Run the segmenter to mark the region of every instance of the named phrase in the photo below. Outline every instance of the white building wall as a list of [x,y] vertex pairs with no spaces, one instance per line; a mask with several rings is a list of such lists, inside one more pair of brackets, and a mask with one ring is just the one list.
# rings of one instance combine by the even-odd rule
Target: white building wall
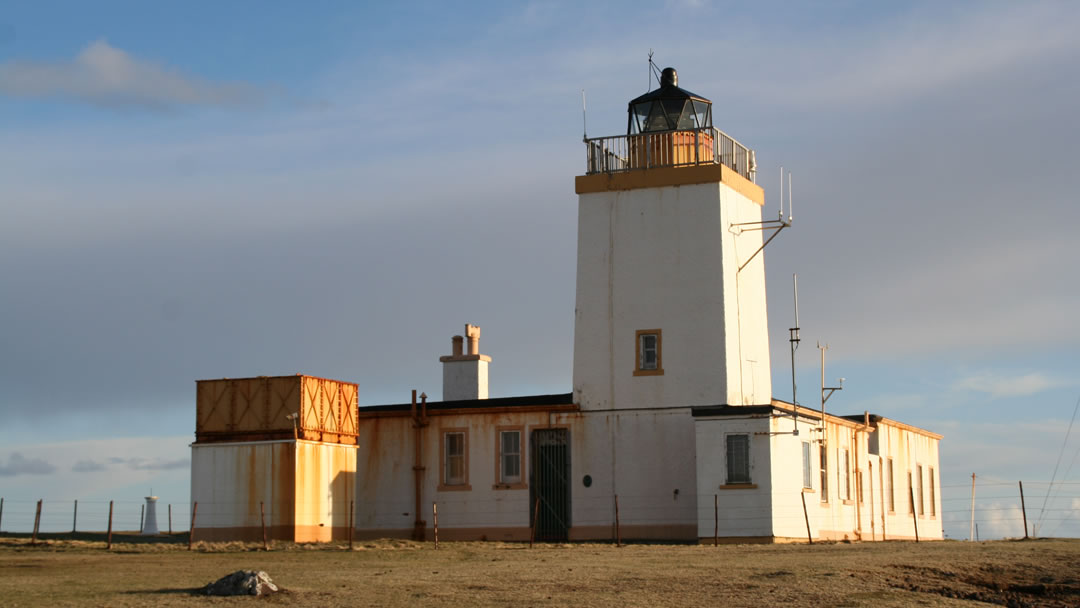
[[[586,410],[721,404],[768,403],[771,398],[763,257],[759,255],[741,273],[736,270],[762,243],[761,231],[732,232],[732,223],[760,221],[760,207],[721,182],[585,194],[580,195],[574,369],[574,398]],[[661,329],[661,375],[636,375],[636,330]]]
[[454,400],[487,399],[489,395],[488,390],[488,361],[481,359],[453,361],[444,361],[443,388],[443,400]]
[[[295,455],[293,441],[269,441],[265,442],[192,444],[191,501],[198,504],[196,529],[229,528],[252,528],[261,526],[259,506],[261,501],[267,507],[267,526],[291,525],[293,521],[293,479],[291,474]],[[275,476],[275,471],[288,473]]]
[[[774,486],[772,476],[771,438],[768,434],[770,424],[768,415],[701,417],[695,420],[695,442],[697,454],[697,505],[698,537],[702,539],[713,538],[714,532],[722,538],[733,539],[757,538],[774,536],[772,515]],[[730,484],[727,478],[727,450],[726,437],[733,434],[744,434],[750,437],[750,484]]]
[[[451,539],[528,540],[532,506],[530,501],[531,435],[535,429],[566,428],[570,443],[570,540],[614,539],[615,495],[619,495],[620,520],[623,539],[691,540],[696,538],[694,428],[689,408],[672,410],[592,413],[578,412],[469,413],[431,416],[423,432],[422,518],[431,538],[432,503],[438,503],[440,538]],[[415,517],[415,483],[412,469],[415,458],[415,436],[411,417],[360,418],[360,445],[371,449],[361,449],[357,469],[358,530],[365,536],[411,536]],[[522,429],[522,485],[502,488],[497,483],[498,431]],[[467,484],[463,487],[443,486],[441,437],[445,432],[467,432]],[[584,476],[591,477],[591,485],[584,486]]]

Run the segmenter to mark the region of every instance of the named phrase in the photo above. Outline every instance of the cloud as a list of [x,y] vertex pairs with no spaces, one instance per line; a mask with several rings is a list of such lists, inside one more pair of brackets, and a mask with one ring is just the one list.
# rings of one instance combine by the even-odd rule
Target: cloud
[[22,475],[45,475],[53,473],[57,468],[40,458],[27,458],[18,452],[13,452],[10,456],[6,465],[0,464],[0,476],[7,477]]
[[181,105],[246,106],[258,103],[264,95],[259,89],[247,83],[229,82],[219,83],[184,74],[156,63],[135,57],[102,39],[91,43],[71,61],[48,63],[15,60],[0,64],[0,94],[29,98],[60,97],[108,107],[137,107],[162,109]]
[[976,391],[986,393],[995,398],[1004,397],[1015,397],[1036,394],[1050,389],[1068,385],[1069,383],[1037,372],[1012,376],[988,372],[981,372],[958,379],[951,387],[956,390]]
[[74,464],[71,469],[73,472],[82,473],[102,471],[106,469],[105,465],[90,459],[83,459]]
[[187,469],[190,465],[190,459],[186,458],[171,460],[167,460],[159,458],[152,460],[148,460],[141,458],[131,458],[126,461],[127,466],[133,470],[146,471],[157,471],[179,469]]

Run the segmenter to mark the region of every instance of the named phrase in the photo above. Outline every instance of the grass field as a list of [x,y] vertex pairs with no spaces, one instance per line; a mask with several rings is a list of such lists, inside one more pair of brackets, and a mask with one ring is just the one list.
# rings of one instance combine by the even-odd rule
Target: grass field
[[[181,535],[162,542],[146,542],[136,537],[116,536],[112,550],[105,551],[103,542],[51,537],[32,547],[27,537],[0,537],[0,606],[96,605],[101,606],[197,606],[256,601],[279,605],[358,606],[432,605],[437,606],[716,606],[800,605],[805,606],[959,606],[986,603],[1015,606],[1080,606],[1080,540],[836,544],[794,545],[630,545],[619,548],[602,544],[540,545],[490,543],[442,543],[437,551],[429,544],[389,540],[356,544],[351,552],[346,545],[297,545],[277,543],[269,553],[249,544],[197,544],[191,553]],[[266,599],[202,597],[192,591],[236,569],[263,569],[286,591]]]

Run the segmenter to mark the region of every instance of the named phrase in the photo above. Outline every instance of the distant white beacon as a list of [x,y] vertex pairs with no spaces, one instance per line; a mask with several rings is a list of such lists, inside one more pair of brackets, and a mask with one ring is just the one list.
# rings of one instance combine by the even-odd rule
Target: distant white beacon
[[156,519],[156,508],[157,496],[149,496],[144,498],[146,499],[146,510],[143,528],[142,535],[156,535],[160,534]]

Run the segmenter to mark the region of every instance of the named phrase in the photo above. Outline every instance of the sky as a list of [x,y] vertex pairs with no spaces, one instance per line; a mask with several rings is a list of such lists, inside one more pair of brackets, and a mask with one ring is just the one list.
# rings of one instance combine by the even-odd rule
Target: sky
[[1066,2],[694,2],[385,3],[33,2],[0,11],[0,460],[3,529],[27,529],[37,498],[47,501],[46,527],[68,525],[74,499],[92,523],[114,498],[131,519],[150,490],[183,514],[187,508],[196,379],[304,373],[358,383],[363,404],[405,402],[414,388],[439,397],[441,356],[466,321],[483,327],[482,352],[490,355],[492,397],[571,391],[577,214],[572,177],[585,172],[582,137],[624,134],[626,102],[649,89],[647,58],[678,68],[681,86],[714,100],[714,124],[756,151],[767,219],[777,213],[780,166],[791,172],[795,222],[765,250],[774,396],[790,400],[791,279],[798,272],[802,341],[796,360],[799,403],[818,405],[819,343],[828,344],[826,378],[846,378],[828,408],[838,414],[875,413],[941,433],[941,481],[946,535],[968,538],[971,473],[975,473],[981,538],[1021,535],[1017,481],[1024,481],[1029,517],[1043,535],[1080,535],[1080,429],[1071,426],[1080,393],[1080,297],[1074,164],[1080,143],[1080,5]]

